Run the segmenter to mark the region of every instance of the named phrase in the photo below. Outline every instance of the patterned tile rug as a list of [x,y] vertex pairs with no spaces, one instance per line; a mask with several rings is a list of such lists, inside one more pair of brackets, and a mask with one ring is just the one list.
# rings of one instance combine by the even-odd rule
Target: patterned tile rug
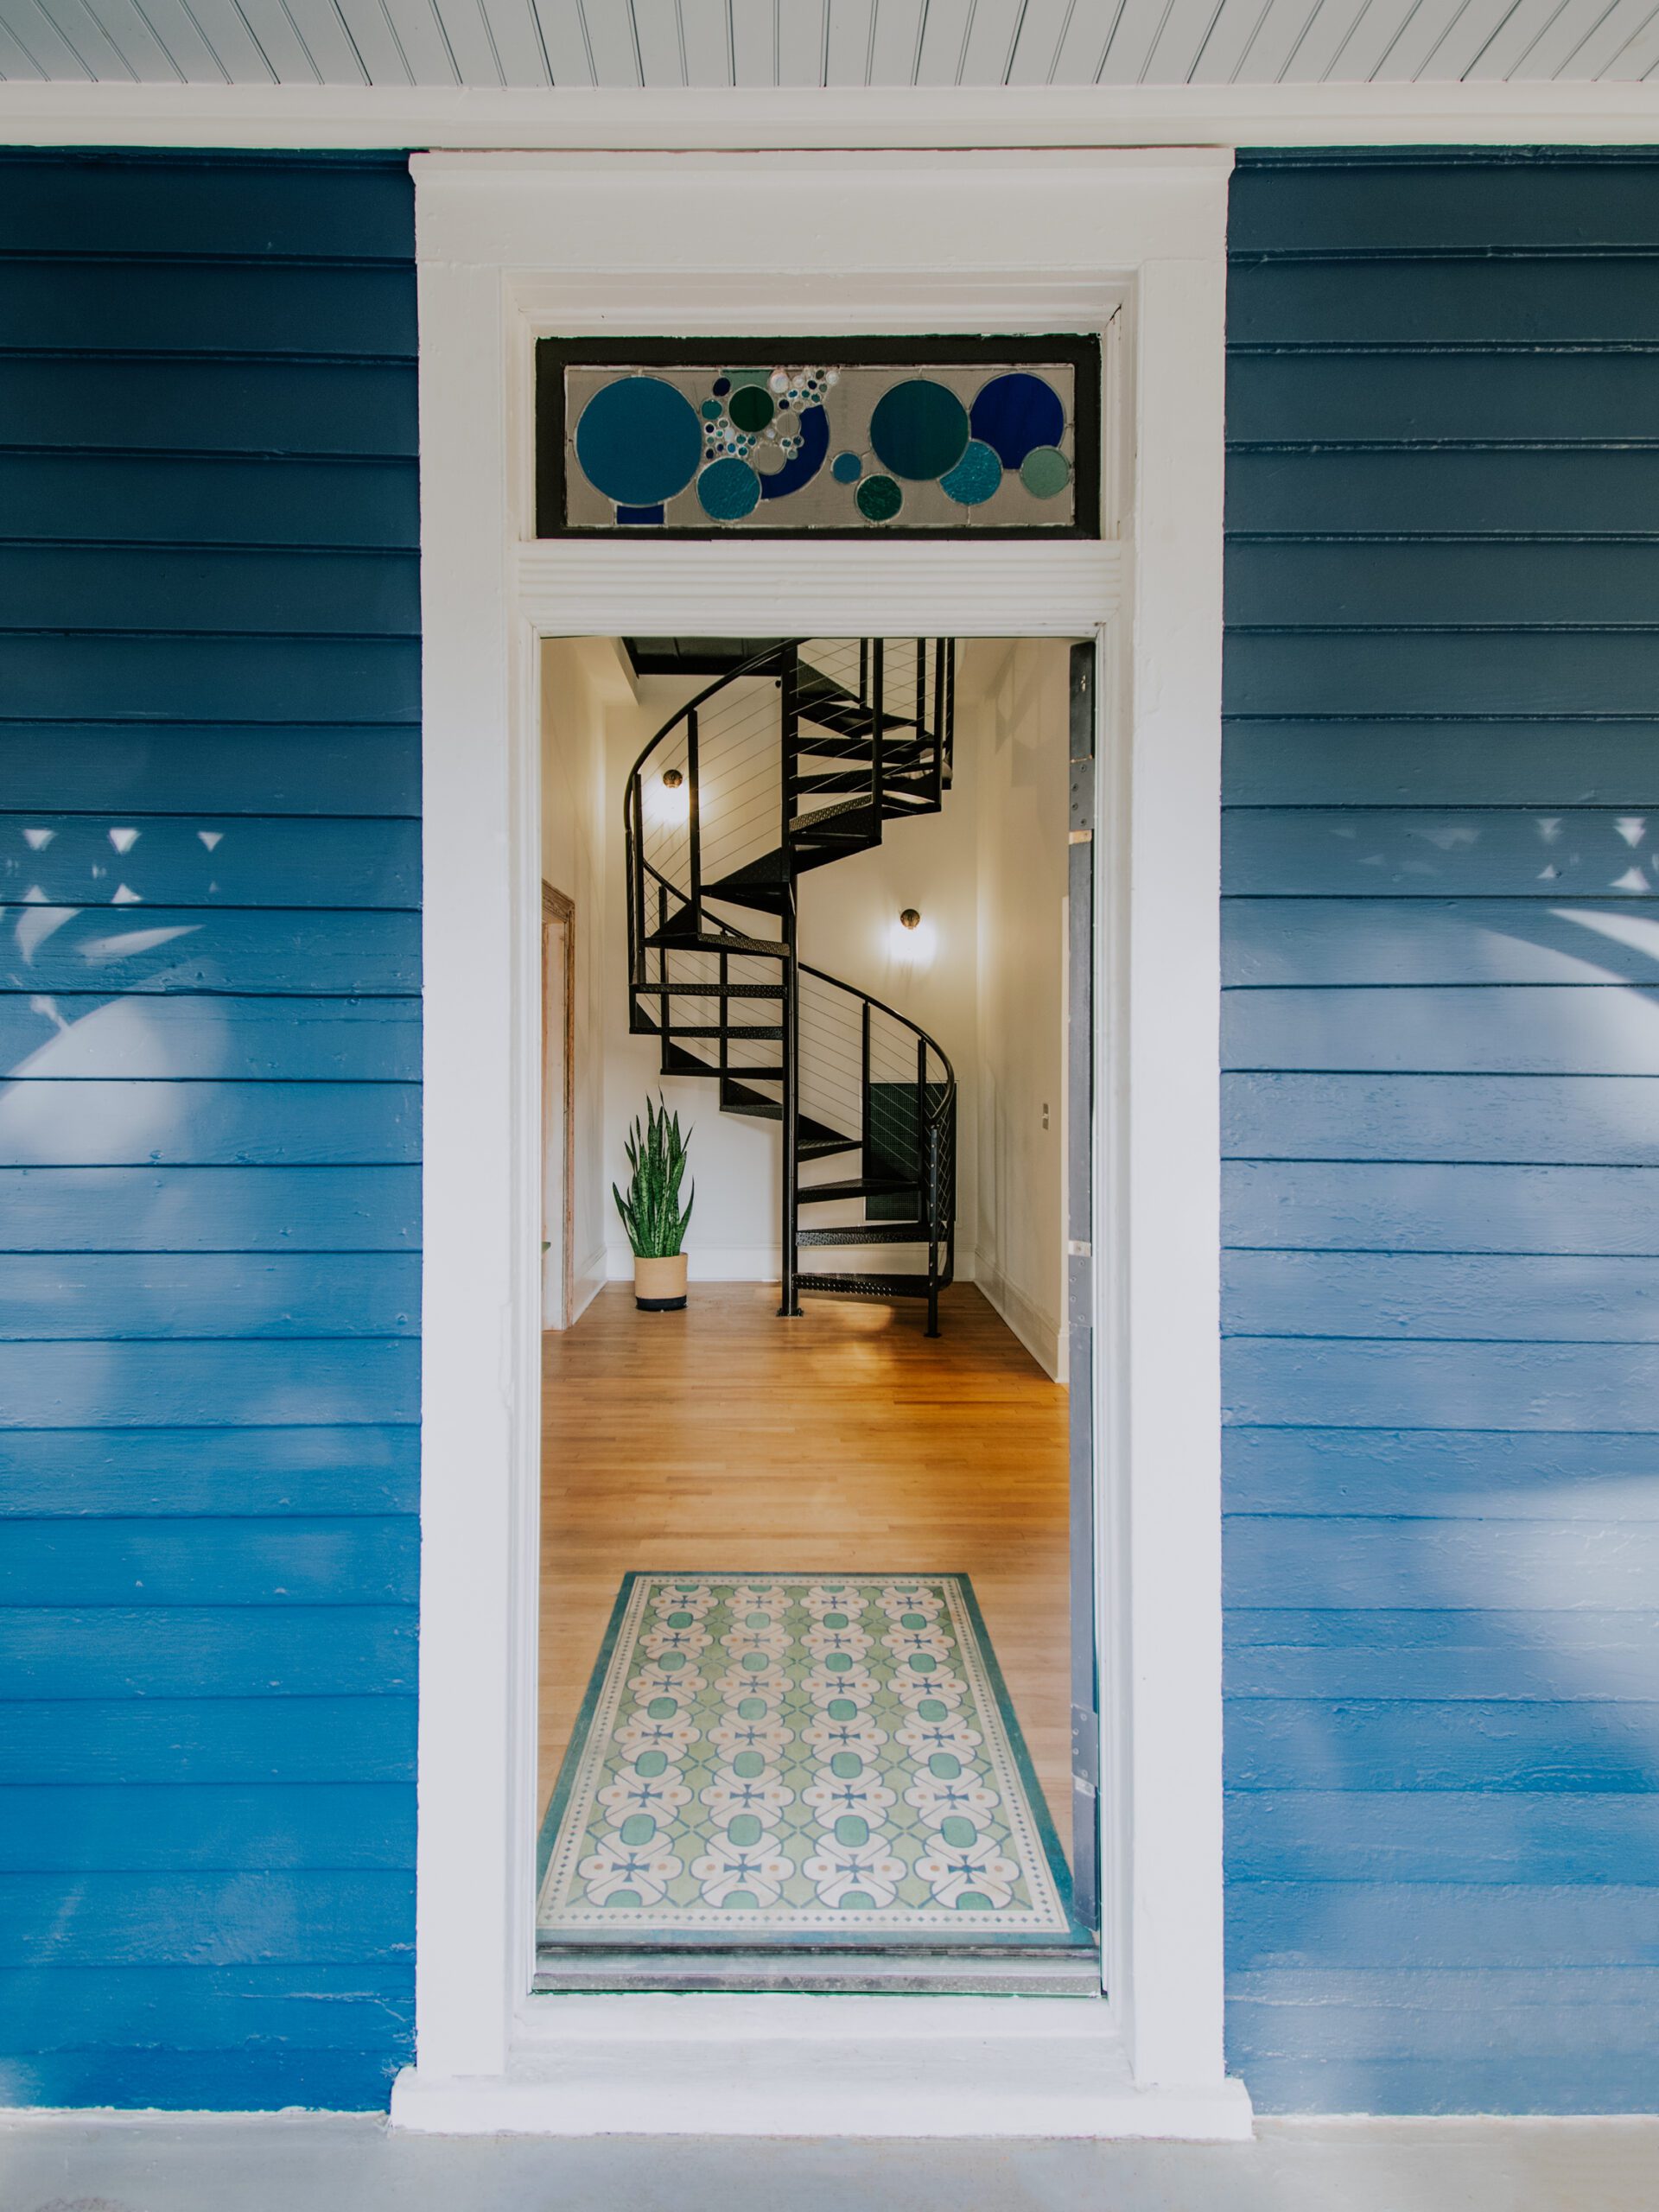
[[757,1940],[823,1944],[1052,1944],[1076,1942],[1067,1869],[966,1576],[866,1577],[628,1574],[622,1587],[542,1833],[537,1932],[545,1942],[723,1945]]

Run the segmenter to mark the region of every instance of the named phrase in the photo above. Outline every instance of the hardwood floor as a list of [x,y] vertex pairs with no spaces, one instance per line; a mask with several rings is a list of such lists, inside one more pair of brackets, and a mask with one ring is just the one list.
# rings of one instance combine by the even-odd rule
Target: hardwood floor
[[778,1320],[775,1286],[696,1285],[685,1313],[639,1314],[628,1286],[608,1286],[573,1330],[543,1337],[540,1804],[544,1810],[622,1574],[629,1568],[964,1572],[970,1575],[1057,1827],[1070,1853],[1066,1400],[971,1285],[945,1294],[940,1340],[925,1340],[919,1313],[852,1300],[810,1298],[801,1321]]

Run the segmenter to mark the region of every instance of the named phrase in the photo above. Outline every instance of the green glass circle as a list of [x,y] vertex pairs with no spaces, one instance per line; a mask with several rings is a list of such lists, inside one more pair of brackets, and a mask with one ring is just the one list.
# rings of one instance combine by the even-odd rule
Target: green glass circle
[[868,1841],[868,1824],[860,1816],[847,1815],[836,1818],[834,1832],[836,1840],[845,1847],[859,1847]]
[[917,1707],[918,1716],[923,1719],[935,1722],[947,1718],[948,1707],[938,1699],[927,1698],[921,1700]]
[[925,1652],[918,1652],[909,1655],[907,1663],[912,1670],[925,1675],[934,1670],[938,1663],[935,1655]]
[[745,1719],[756,1719],[765,1717],[767,1708],[765,1700],[753,1696],[748,1696],[741,1700],[737,1707],[738,1716]]
[[849,1625],[849,1618],[845,1613],[834,1612],[824,1615],[823,1625],[826,1628],[841,1629]]
[[991,1909],[990,1900],[983,1895],[969,1891],[963,1891],[956,1900],[957,1909],[965,1910],[988,1910]]
[[642,1777],[652,1778],[664,1772],[668,1764],[666,1754],[658,1749],[639,1753],[634,1762],[635,1770]]
[[878,459],[893,475],[914,481],[934,480],[945,474],[960,461],[970,438],[968,410],[953,391],[930,378],[909,378],[885,391],[872,412],[869,429],[870,443]]
[[700,412],[706,421],[715,422],[719,420],[724,411],[721,402],[716,399],[711,399],[702,403]]
[[662,1670],[671,1672],[677,1671],[683,1668],[686,1662],[686,1655],[681,1651],[672,1650],[661,1654],[657,1663]]
[[840,1899],[841,1910],[868,1910],[873,1908],[873,1899],[865,1893],[854,1891],[847,1893]]
[[844,1721],[855,1719],[858,1711],[855,1703],[849,1699],[838,1697],[831,1700],[827,1707],[828,1716],[833,1719]]
[[651,1815],[637,1814],[627,1817],[622,1823],[619,1833],[622,1842],[632,1848],[647,1844],[657,1833],[657,1822]]
[[693,1616],[689,1612],[682,1611],[671,1613],[667,1618],[667,1625],[677,1630],[692,1625]]
[[952,1779],[959,1776],[962,1770],[960,1760],[953,1753],[936,1752],[930,1756],[928,1763],[929,1770],[936,1778]]
[[752,434],[763,430],[772,419],[775,410],[773,400],[769,391],[761,385],[746,385],[733,391],[728,400],[728,411],[732,421],[741,429]]
[[677,1699],[668,1696],[658,1696],[652,1700],[646,1708],[648,1717],[653,1719],[663,1719],[673,1717],[679,1711],[679,1704]]
[[760,1753],[754,1751],[745,1751],[737,1754],[733,1760],[734,1773],[741,1779],[752,1779],[760,1776],[764,1770],[765,1762]]
[[855,500],[860,512],[869,521],[879,523],[889,521],[898,514],[902,505],[903,496],[899,485],[889,476],[877,475],[867,478],[859,484],[855,493]]
[[1022,484],[1033,497],[1045,499],[1054,497],[1065,490],[1071,481],[1071,465],[1063,453],[1054,447],[1039,447],[1028,454],[1020,465],[1020,474]]
[[829,1670],[838,1673],[848,1670],[853,1664],[851,1656],[843,1652],[832,1652],[827,1656],[824,1663]]
[[762,1832],[762,1824],[758,1817],[749,1813],[736,1816],[728,1826],[728,1837],[735,1846],[747,1847],[756,1843]]
[[771,1625],[770,1615],[761,1611],[754,1611],[748,1613],[746,1618],[746,1626],[753,1630],[766,1629]]
[[723,1902],[724,1908],[733,1910],[753,1910],[757,1901],[753,1894],[745,1891],[734,1891],[728,1894]]
[[864,1761],[859,1754],[843,1751],[833,1754],[830,1762],[831,1772],[837,1779],[849,1780],[856,1777],[862,1770]]
[[760,1651],[751,1651],[742,1655],[741,1664],[745,1670],[754,1673],[765,1670],[768,1664],[768,1655]]
[[643,1901],[637,1891],[626,1889],[612,1892],[607,1901],[610,1905],[637,1906]]
[[901,1625],[906,1629],[916,1630],[925,1629],[927,1625],[926,1616],[915,1612],[907,1612],[901,1616]]
[[975,1842],[976,1832],[972,1822],[959,1815],[950,1815],[942,1821],[939,1832],[946,1843],[955,1848],[963,1848]]

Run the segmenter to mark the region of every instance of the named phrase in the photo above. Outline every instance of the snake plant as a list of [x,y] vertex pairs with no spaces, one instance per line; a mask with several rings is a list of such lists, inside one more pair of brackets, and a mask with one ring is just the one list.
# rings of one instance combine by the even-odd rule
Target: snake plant
[[679,1192],[685,1169],[690,1130],[682,1136],[677,1113],[671,1116],[660,1096],[655,1105],[647,1098],[645,1127],[636,1116],[625,1149],[632,1174],[626,1198],[613,1182],[613,1197],[635,1257],[663,1258],[678,1255],[691,1214],[695,1185],[682,1213],[679,1209]]

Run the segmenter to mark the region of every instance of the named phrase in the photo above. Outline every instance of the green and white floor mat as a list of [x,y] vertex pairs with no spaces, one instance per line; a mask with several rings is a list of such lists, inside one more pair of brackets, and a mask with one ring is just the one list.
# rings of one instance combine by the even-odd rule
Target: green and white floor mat
[[639,1573],[626,1576],[542,1832],[537,1934],[544,1943],[669,1946],[679,1943],[1051,1944],[1077,1942],[1066,1866],[966,1576],[676,1575]]

